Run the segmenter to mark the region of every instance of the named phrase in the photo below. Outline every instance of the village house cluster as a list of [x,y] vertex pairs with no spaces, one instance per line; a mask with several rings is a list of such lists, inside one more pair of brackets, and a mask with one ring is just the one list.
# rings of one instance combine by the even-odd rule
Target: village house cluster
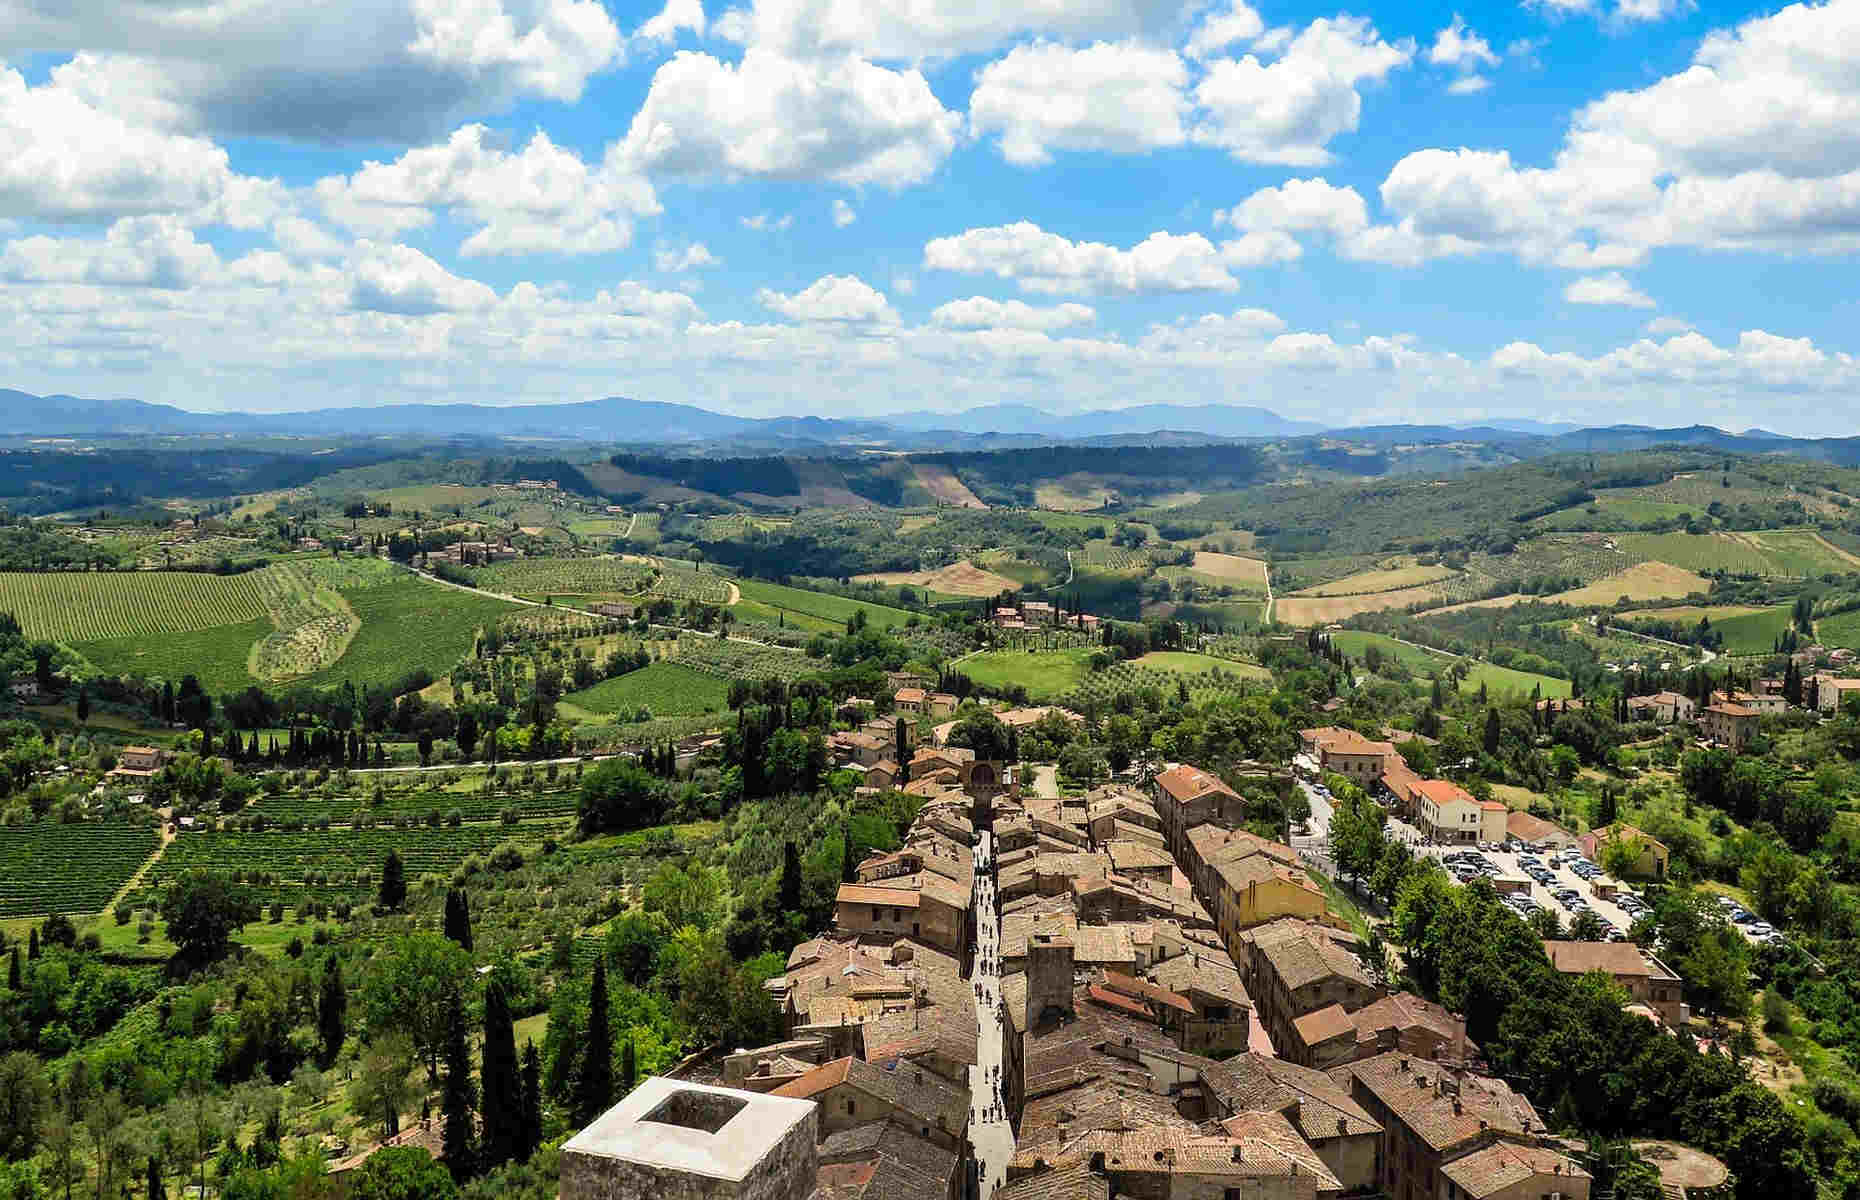
[[[1377,1193],[1399,1199],[1520,1200],[1550,1195],[1588,1200],[1590,1177],[1552,1136],[1527,1097],[1485,1074],[1462,1018],[1414,994],[1389,991],[1363,960],[1360,943],[1288,846],[1243,829],[1249,802],[1228,781],[1186,763],[1162,771],[1147,789],[1117,783],[1075,796],[1034,795],[1014,768],[948,745],[917,745],[895,720],[881,719],[835,747],[880,776],[908,754],[908,788],[927,799],[899,850],[868,857],[838,891],[833,929],[797,947],[770,988],[786,1024],[783,1041],[726,1055],[719,1086],[654,1079],[564,1148],[563,1200],[741,1196],[785,1200],[1062,1200],[1138,1196],[1167,1200],[1305,1200]],[[1246,790],[1294,786],[1285,769],[1249,763],[1232,777]]]

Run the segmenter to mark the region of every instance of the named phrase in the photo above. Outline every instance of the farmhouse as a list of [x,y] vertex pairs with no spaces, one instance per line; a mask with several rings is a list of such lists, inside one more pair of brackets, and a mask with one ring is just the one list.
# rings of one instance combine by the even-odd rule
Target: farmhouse
[[1700,715],[1700,727],[1708,739],[1727,746],[1734,750],[1740,750],[1757,731],[1761,715],[1754,709],[1740,704],[1722,703],[1707,706]]

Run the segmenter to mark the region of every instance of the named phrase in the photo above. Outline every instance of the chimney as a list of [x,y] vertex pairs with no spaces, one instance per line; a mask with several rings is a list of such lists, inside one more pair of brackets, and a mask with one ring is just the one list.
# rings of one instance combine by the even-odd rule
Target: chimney
[[1240,1165],[1245,1163],[1243,1144],[1235,1143],[1232,1148],[1232,1156],[1231,1160],[1233,1164]]
[[1456,1116],[1462,1114],[1463,1110],[1461,1101],[1456,1095],[1453,1100],[1453,1110]]
[[1347,1120],[1341,1116],[1336,1119],[1337,1132],[1340,1137],[1347,1132]]

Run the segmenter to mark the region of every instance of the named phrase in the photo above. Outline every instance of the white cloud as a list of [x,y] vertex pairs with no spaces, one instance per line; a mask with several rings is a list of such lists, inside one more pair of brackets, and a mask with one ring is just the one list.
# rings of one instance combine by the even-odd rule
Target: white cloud
[[566,102],[577,101],[588,79],[618,60],[623,40],[598,0],[347,0],[283,0],[178,4],[164,0],[0,0],[0,56],[31,52],[70,52],[78,56],[59,70],[60,81],[106,111],[171,131],[320,141],[422,140],[459,121],[531,96]]
[[1491,81],[1488,77],[1474,74],[1462,76],[1448,85],[1447,92],[1452,95],[1472,95],[1486,90],[1490,87]]
[[1584,277],[1573,281],[1565,287],[1563,294],[1567,302],[1586,305],[1655,308],[1655,302],[1618,272],[1600,276]]
[[792,214],[785,214],[778,217],[765,213],[757,213],[739,219],[743,227],[757,232],[784,232],[792,223]]
[[1691,11],[1696,7],[1694,0],[1616,0],[1610,8],[1601,0],[1526,0],[1527,6],[1537,8],[1553,19],[1581,15],[1604,16],[1606,25],[1615,30],[1638,24],[1658,22]]
[[1201,59],[1209,57],[1233,45],[1258,38],[1265,30],[1264,22],[1258,13],[1242,0],[1231,0],[1225,9],[1210,9],[1189,37],[1184,51],[1192,58]]
[[871,287],[855,276],[829,276],[821,278],[807,288],[791,295],[765,288],[758,291],[757,300],[765,307],[792,321],[895,325],[898,318],[884,294]]
[[1363,231],[1369,224],[1367,207],[1361,195],[1349,187],[1335,187],[1322,178],[1289,180],[1281,185],[1259,189],[1232,210],[1216,210],[1216,224],[1227,223],[1237,229],[1253,231],[1320,232],[1336,237],[1347,237]]
[[146,287],[164,289],[185,289],[213,276],[221,265],[214,249],[197,241],[192,232],[172,217],[152,216],[120,219],[110,227],[102,241],[36,236],[11,241],[0,252],[0,279],[15,283],[46,284],[87,284],[105,287]]
[[1649,320],[1644,327],[1644,332],[1653,336],[1667,336],[1690,331],[1693,327],[1690,323],[1679,318],[1663,315]]
[[1314,21],[1289,41],[1276,61],[1266,62],[1254,54],[1212,62],[1192,93],[1203,112],[1194,136],[1198,142],[1220,147],[1241,161],[1320,166],[1331,161],[1328,142],[1357,128],[1362,108],[1358,85],[1377,82],[1413,58],[1412,42],[1386,43],[1366,20],[1348,16]]
[[1286,321],[1268,310],[1248,308],[1229,314],[1208,314],[1171,323],[1153,325],[1142,340],[1142,347],[1157,354],[1175,356],[1197,356],[1226,355],[1240,351],[1255,353],[1271,338],[1285,330]]
[[636,32],[636,37],[659,42],[675,41],[680,30],[688,30],[701,39],[706,33],[707,23],[701,0],[668,0],[659,14],[645,22]]
[[720,265],[721,261],[702,242],[694,242],[681,246],[660,246],[654,250],[654,265],[660,273],[681,273],[703,268]]
[[126,215],[185,212],[206,208],[224,197],[235,181],[226,152],[206,139],[152,130],[90,103],[82,95],[54,84],[31,88],[17,71],[0,67],[0,216],[54,221],[107,220]]
[[445,143],[410,150],[392,163],[370,162],[352,176],[327,178],[316,184],[316,194],[330,218],[355,230],[386,237],[428,224],[435,210],[452,210],[480,226],[463,244],[466,256],[527,253],[580,254],[607,252],[630,245],[634,218],[661,211],[651,184],[615,161],[593,169],[538,130],[519,153],[496,148],[494,134],[479,124],[456,130]]
[[1072,43],[1164,31],[1182,15],[1185,0],[921,0],[754,0],[750,9],[730,18],[727,27],[736,39],[797,54],[850,52],[882,59],[914,62],[989,51],[1022,35],[1035,34]]
[[971,274],[989,274],[1014,281],[1025,290],[1055,294],[1129,294],[1235,290],[1238,286],[1219,248],[1199,234],[1176,235],[1158,231],[1128,250],[1097,242],[1076,242],[1044,230],[1029,221],[1010,225],[971,229],[959,235],[934,239],[925,246],[925,267]]
[[1515,166],[1503,150],[1418,150],[1394,165],[1382,187],[1383,202],[1410,228],[1422,235],[1450,234],[1481,249],[1513,252],[1528,260],[1588,269],[1634,265],[1652,248],[1667,245],[1846,252],[1860,244],[1860,4],[1838,1],[1815,6],[1798,4],[1705,37],[1688,68],[1640,89],[1613,92],[1579,110],[1550,167]]
[[1470,70],[1498,65],[1499,59],[1486,40],[1467,27],[1460,15],[1456,13],[1449,25],[1439,30],[1426,56],[1429,64]]
[[1072,48],[1044,41],[1018,47],[980,70],[970,101],[969,125],[977,136],[998,134],[1001,153],[1010,162],[1025,166],[1049,163],[1054,150],[1137,152],[1180,144],[1184,138],[1182,121],[1188,105],[1184,92],[1188,79],[1187,65],[1171,50],[1130,41]]
[[1017,300],[1001,301],[979,295],[942,304],[931,313],[931,324],[944,328],[959,329],[1001,328],[1049,332],[1076,325],[1091,324],[1096,320],[1096,312],[1089,306],[1076,303],[1064,303],[1049,307],[1036,307]]
[[681,51],[659,68],[619,150],[623,159],[642,169],[671,174],[813,179],[899,188],[927,180],[954,147],[961,117],[942,108],[918,70],[893,71],[852,56],[801,61],[752,45],[736,65],[699,52]]
[[496,293],[484,283],[456,276],[420,251],[398,244],[383,246],[363,241],[353,266],[349,300],[354,309],[406,316],[428,316],[439,313],[482,309],[496,303]]
[[837,227],[842,228],[851,224],[857,220],[857,213],[850,204],[842,197],[835,197],[831,210],[832,223]]

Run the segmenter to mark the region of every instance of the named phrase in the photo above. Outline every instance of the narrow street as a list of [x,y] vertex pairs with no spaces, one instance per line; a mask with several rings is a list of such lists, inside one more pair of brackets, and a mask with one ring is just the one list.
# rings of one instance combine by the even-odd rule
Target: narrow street
[[978,1027],[977,1065],[971,1068],[971,1108],[969,1134],[978,1162],[979,1200],[987,1200],[1002,1184],[1015,1147],[1015,1137],[1002,1096],[1001,1079],[1004,1057],[1004,1012],[1000,987],[1000,934],[992,864],[993,840],[991,831],[982,830],[974,851],[975,903],[977,942],[972,974]]

